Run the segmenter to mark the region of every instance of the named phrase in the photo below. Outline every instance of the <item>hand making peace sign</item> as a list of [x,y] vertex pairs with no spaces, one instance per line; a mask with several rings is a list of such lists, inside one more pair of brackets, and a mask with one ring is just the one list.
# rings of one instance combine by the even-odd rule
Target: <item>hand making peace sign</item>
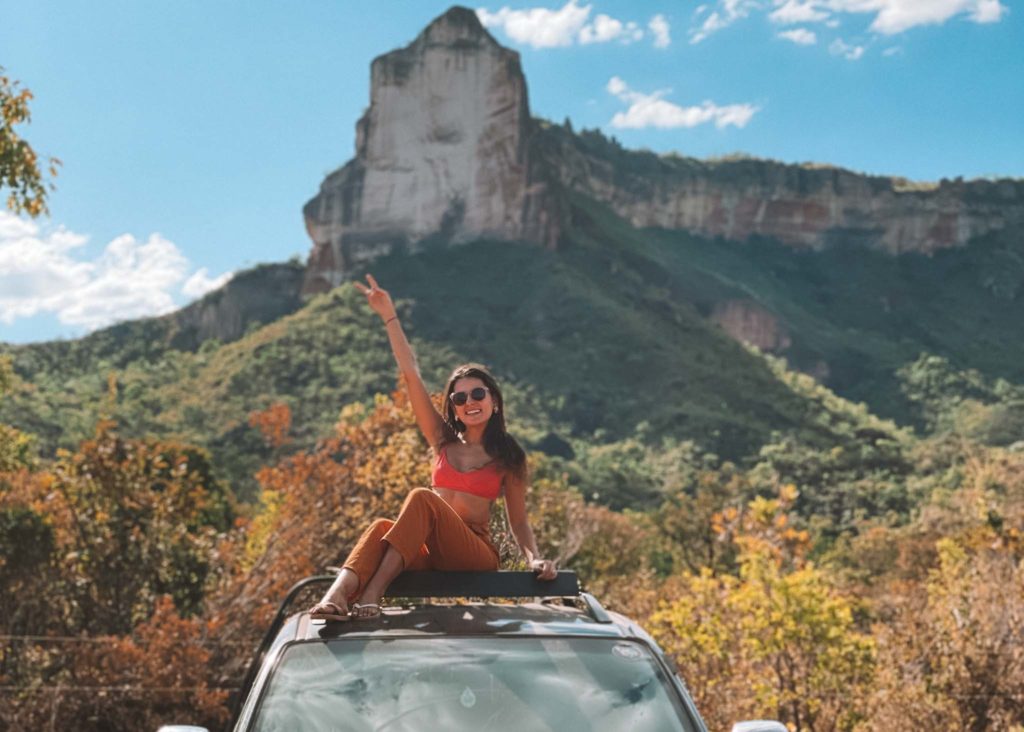
[[376,280],[371,274],[367,274],[366,279],[370,286],[368,287],[360,282],[353,282],[354,286],[363,294],[366,296],[369,306],[386,322],[395,317],[396,313],[394,305],[388,292],[380,287]]

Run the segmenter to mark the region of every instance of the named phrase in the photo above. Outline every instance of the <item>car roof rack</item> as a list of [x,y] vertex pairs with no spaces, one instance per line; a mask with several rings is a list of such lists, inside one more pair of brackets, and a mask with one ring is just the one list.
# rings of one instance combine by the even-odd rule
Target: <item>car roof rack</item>
[[503,571],[483,572],[461,571],[425,571],[403,572],[389,585],[386,596],[396,598],[451,598],[464,597],[487,598],[496,597],[509,598],[532,597],[577,597],[580,593],[579,581],[574,571],[559,571],[555,579],[547,581],[538,579],[536,573],[525,571]]
[[582,592],[575,572],[562,569],[552,581],[539,580],[534,572],[519,571],[467,572],[437,571],[404,572],[391,583],[386,594],[391,597],[419,598],[442,597],[514,598],[519,597],[568,597],[579,598],[592,618],[598,623],[612,623],[612,619],[600,602],[591,594]]

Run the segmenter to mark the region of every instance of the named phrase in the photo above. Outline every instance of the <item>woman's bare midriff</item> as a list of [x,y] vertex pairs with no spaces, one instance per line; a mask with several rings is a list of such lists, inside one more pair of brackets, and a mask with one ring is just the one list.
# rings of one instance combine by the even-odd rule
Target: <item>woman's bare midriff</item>
[[488,527],[490,519],[490,507],[491,501],[485,498],[443,487],[433,487],[432,490],[440,496],[468,525]]

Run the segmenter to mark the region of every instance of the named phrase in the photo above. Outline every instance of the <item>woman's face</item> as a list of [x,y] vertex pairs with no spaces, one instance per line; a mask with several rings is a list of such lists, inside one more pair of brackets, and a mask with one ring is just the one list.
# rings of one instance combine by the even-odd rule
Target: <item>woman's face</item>
[[481,379],[474,377],[463,377],[456,380],[450,397],[456,418],[460,420],[468,427],[476,425],[485,425],[494,413],[496,405],[493,397],[490,391]]

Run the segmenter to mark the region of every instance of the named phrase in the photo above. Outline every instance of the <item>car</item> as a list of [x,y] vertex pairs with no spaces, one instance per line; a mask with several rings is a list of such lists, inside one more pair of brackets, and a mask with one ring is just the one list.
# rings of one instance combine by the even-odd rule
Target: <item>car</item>
[[[554,581],[539,581],[532,572],[411,572],[400,575],[387,591],[392,601],[377,618],[335,622],[311,619],[306,611],[292,612],[296,598],[333,581],[333,576],[308,577],[290,590],[252,663],[228,729],[238,732],[350,731],[355,732],[409,732],[423,730],[602,732],[706,732],[705,726],[682,678],[651,636],[632,620],[604,608],[596,598],[580,589],[576,574],[562,570]],[[732,732],[787,732],[777,721],[755,720],[736,724]],[[159,732],[195,732],[195,727],[165,726]]]

